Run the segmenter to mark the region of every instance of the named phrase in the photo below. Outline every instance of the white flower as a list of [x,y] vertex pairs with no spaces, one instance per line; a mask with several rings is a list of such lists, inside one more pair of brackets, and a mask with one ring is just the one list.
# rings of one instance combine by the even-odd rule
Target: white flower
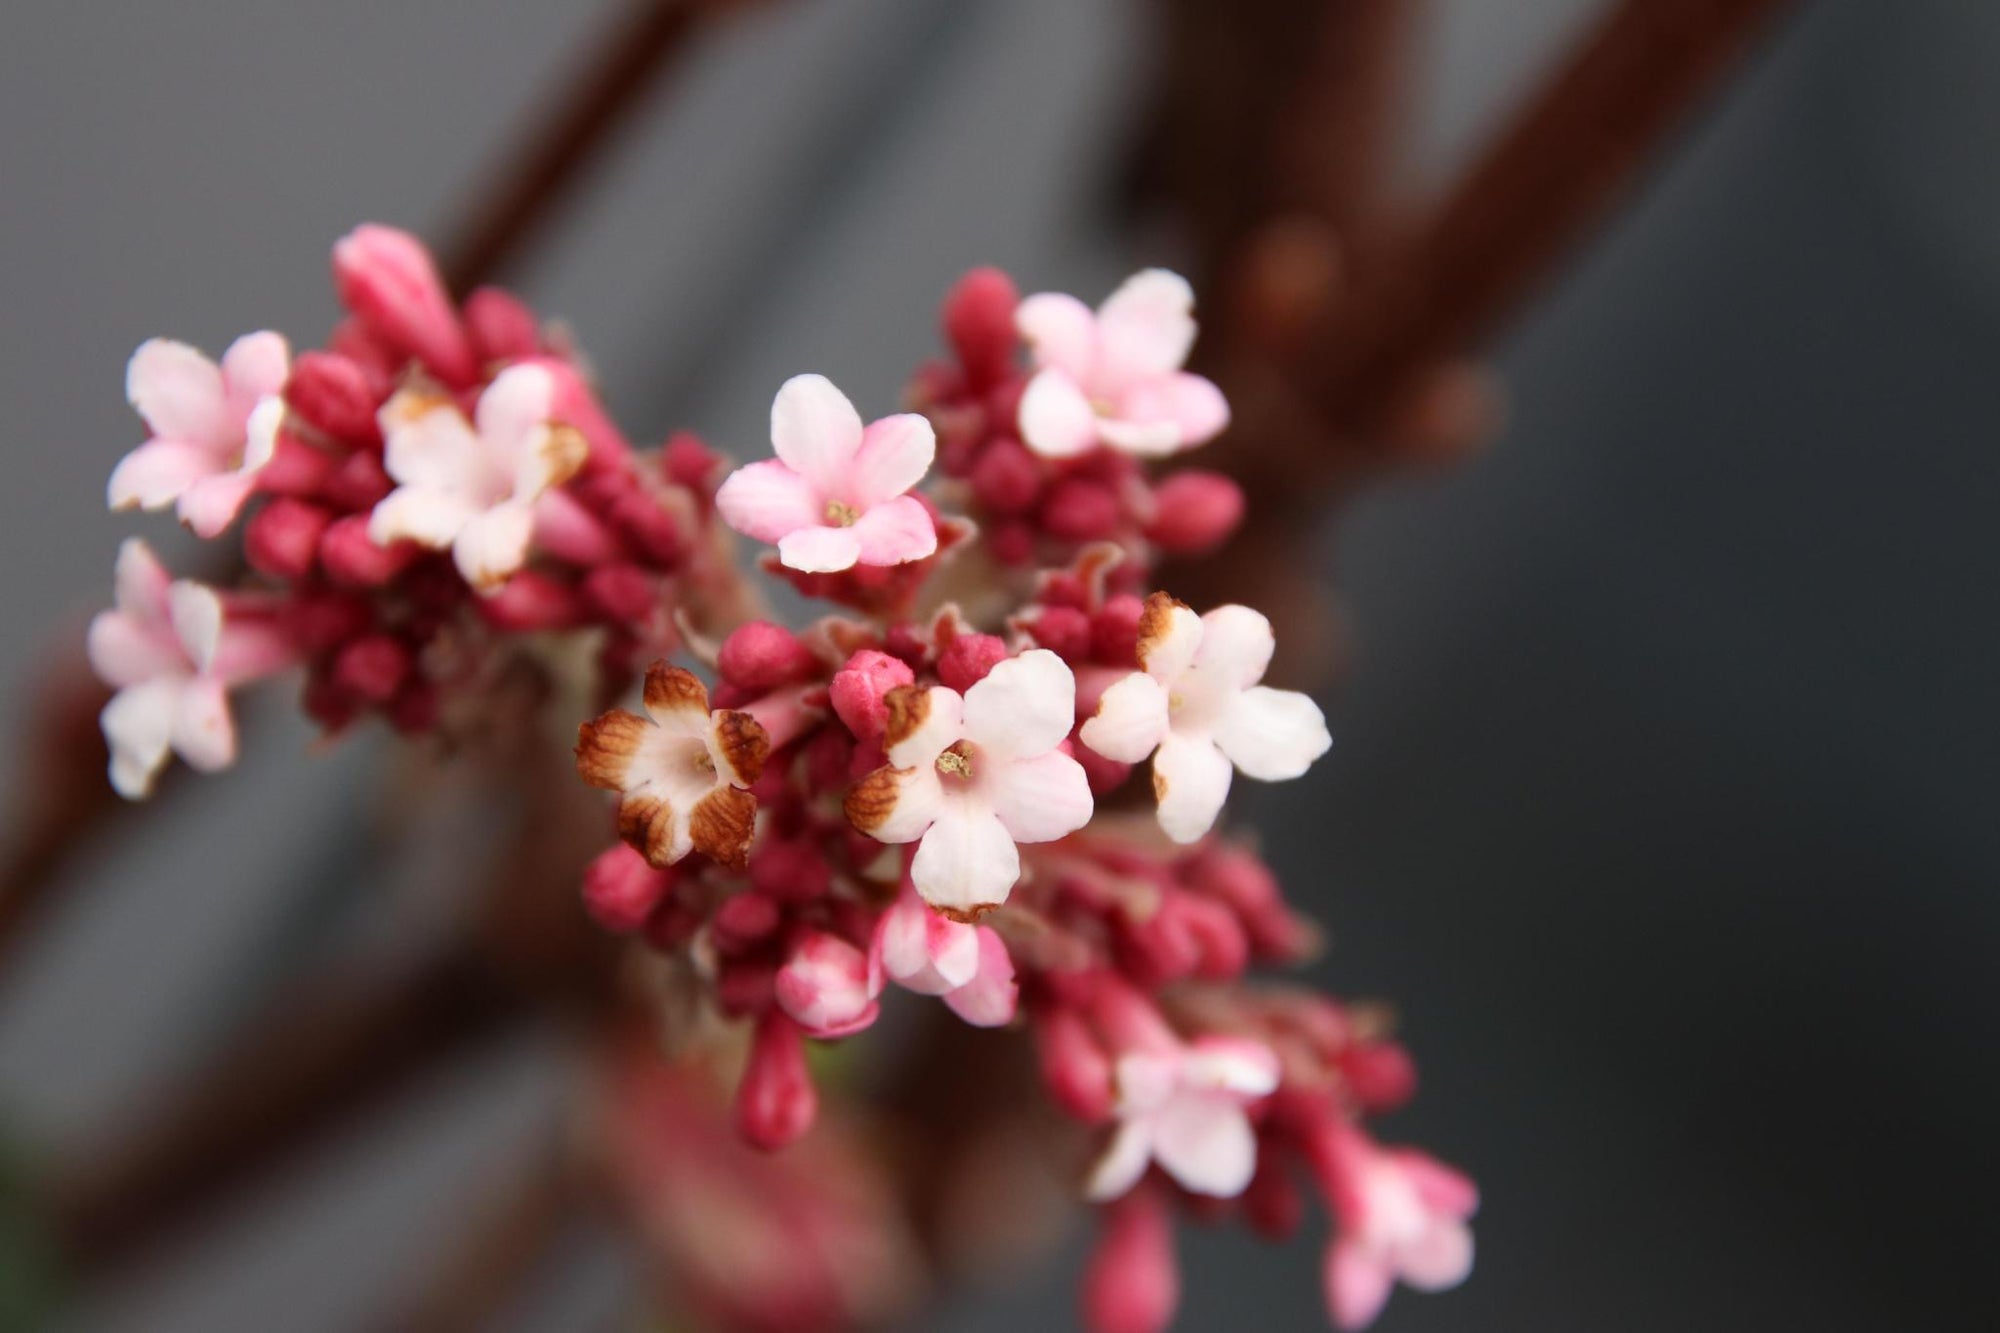
[[143,540],[127,539],[116,560],[116,609],[100,613],[90,624],[87,647],[94,671],[117,691],[99,717],[111,753],[109,778],[119,794],[134,800],[147,796],[171,750],[204,773],[226,768],[235,761],[236,737],[227,697],[230,687],[270,673],[292,662],[294,649],[273,622],[260,616],[232,616],[215,590],[187,580],[173,581]]
[[771,744],[762,726],[749,713],[709,709],[707,687],[682,668],[655,661],[646,674],[642,699],[647,717],[616,708],[580,726],[576,751],[579,772],[589,784],[620,794],[619,821],[621,837],[659,868],[697,851],[739,870],[746,862],[758,802],[747,789],[760,777]]
[[1100,1202],[1123,1196],[1142,1176],[1152,1161],[1190,1192],[1218,1197],[1238,1196],[1249,1184],[1256,1166],[1256,1138],[1244,1107],[1277,1089],[1280,1069],[1274,1053],[1258,1042],[1218,1036],[1200,1038],[1182,1048],[1134,1050],[1120,1057],[1115,1067],[1119,1128],[1089,1179],[1087,1196]]
[[1127,675],[1105,691],[1095,714],[1081,727],[1080,740],[1106,758],[1134,764],[1151,754],[1160,825],[1174,840],[1185,843],[1201,839],[1213,825],[1230,788],[1232,766],[1258,781],[1295,779],[1332,744],[1322,713],[1307,695],[1260,685],[1275,645],[1268,619],[1245,606],[1226,605],[1201,616],[1162,593],[1149,597],[1140,623],[1139,656],[1143,671]]
[[845,809],[856,828],[888,844],[922,840],[910,869],[915,886],[926,902],[966,920],[1005,901],[1021,870],[1016,845],[1059,839],[1087,823],[1094,807],[1083,768],[1061,748],[1074,719],[1074,679],[1067,665],[1052,651],[1036,649],[999,663],[963,696],[946,687],[900,687],[888,697],[887,763],[850,790]]
[[1475,1244],[1468,1222],[1479,1204],[1476,1186],[1461,1173],[1416,1150],[1378,1147],[1350,1128],[1331,1140],[1324,1155],[1340,1230],[1324,1255],[1323,1278],[1328,1306],[1336,1324],[1345,1330],[1363,1328],[1377,1317],[1398,1278],[1416,1290],[1431,1292],[1457,1286],[1471,1273]]
[[1022,439],[1035,452],[1051,457],[1072,457],[1102,443],[1135,455],[1161,457],[1213,439],[1229,422],[1229,408],[1219,389],[1209,380],[1181,369],[1194,340],[1193,293],[1184,279],[1166,270],[1150,269],[1129,278],[1095,313],[1073,296],[1047,292],[1026,298],[1014,319],[1039,368],[1023,393],[1017,417]]
[[450,399],[414,390],[402,390],[380,410],[385,441],[384,466],[399,486],[372,510],[368,537],[382,547],[404,538],[433,549],[451,549],[459,573],[476,589],[491,592],[523,566],[533,532],[535,500],[577,473],[588,450],[578,431],[552,421],[556,392],[554,377],[543,366],[518,365],[501,372],[481,394],[471,423]]
[[112,509],[161,509],[174,504],[182,521],[203,538],[215,537],[233,521],[254,489],[256,476],[272,456],[285,407],[280,394],[289,375],[289,350],[282,335],[266,331],[240,337],[227,349],[219,366],[190,345],[156,338],[138,347],[127,367],[127,396],[152,431],[151,438],[125,457],[114,470],[108,485],[108,501]]

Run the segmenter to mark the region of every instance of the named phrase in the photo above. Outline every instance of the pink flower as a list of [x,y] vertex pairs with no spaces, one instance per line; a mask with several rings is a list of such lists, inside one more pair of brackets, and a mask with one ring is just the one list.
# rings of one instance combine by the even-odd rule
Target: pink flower
[[771,435],[777,458],[741,467],[725,480],[716,497],[717,508],[730,527],[754,539],[776,543],[782,564],[804,573],[833,573],[861,565],[890,566],[926,558],[936,551],[937,533],[929,511],[907,492],[925,476],[935,455],[932,425],[921,415],[900,413],[864,426],[852,404],[830,381],[816,374],[790,378],[777,393],[771,412]]
[[920,842],[910,870],[916,889],[930,905],[967,920],[1004,902],[1021,871],[1016,844],[1050,841],[1077,830],[1090,820],[1093,804],[1084,770],[1061,748],[1073,722],[1074,680],[1068,666],[1050,650],[1035,649],[998,664],[964,695],[942,686],[921,690],[906,686],[892,692],[885,744],[888,762],[850,789],[844,808],[855,827],[884,843]]
[[1017,1011],[1018,991],[1013,964],[999,935],[992,928],[952,920],[931,908],[912,888],[905,888],[898,900],[878,921],[874,949],[887,976],[913,992],[940,996],[965,1022],[982,1027],[1005,1026]]
[[1140,624],[1138,651],[1143,671],[1129,674],[1106,689],[1095,713],[1080,729],[1080,740],[1106,759],[1135,764],[1151,754],[1160,825],[1175,841],[1197,841],[1211,829],[1231,786],[1232,767],[1263,782],[1296,778],[1332,745],[1321,710],[1306,695],[1260,685],[1275,644],[1268,619],[1250,608],[1228,604],[1201,616],[1162,593],[1148,598]]
[[588,450],[580,432],[552,420],[557,389],[553,375],[540,365],[520,365],[501,372],[481,395],[470,423],[450,399],[407,388],[389,401],[379,413],[386,444],[383,464],[399,487],[374,507],[368,526],[369,539],[382,547],[406,539],[433,549],[451,549],[459,573],[483,593],[495,590],[524,565],[535,523],[535,501],[577,473]]
[[1021,398],[1018,419],[1022,439],[1032,450],[1049,457],[1074,457],[1101,443],[1140,456],[1163,456],[1202,444],[1227,427],[1230,410],[1219,389],[1207,379],[1181,370],[1194,339],[1193,293],[1184,279],[1166,270],[1148,269],[1128,279],[1095,313],[1074,297],[1050,292],[1030,296],[1018,308],[1014,320],[1038,368]]
[[774,989],[779,1006],[811,1037],[827,1039],[849,1036],[872,1025],[879,1013],[878,997],[883,987],[881,971],[869,954],[836,935],[814,930],[798,941],[775,978]]
[[127,369],[127,396],[153,433],[148,441],[127,455],[114,470],[107,489],[110,508],[159,510],[175,504],[180,519],[204,539],[217,536],[232,523],[255,487],[258,471],[271,459],[285,408],[280,395],[289,373],[289,350],[282,335],[260,331],[238,339],[226,351],[219,366],[190,345],[164,339],[150,339],[133,354]]
[[1341,1128],[1322,1157],[1340,1230],[1327,1252],[1323,1272],[1327,1305],[1335,1323],[1345,1329],[1359,1329],[1373,1322],[1383,1307],[1397,1278],[1419,1291],[1433,1292],[1456,1286],[1470,1274],[1474,1244],[1467,1221],[1477,1208],[1477,1189],[1464,1175],[1413,1149],[1382,1149],[1353,1129]]
[[1117,1198],[1133,1188],[1153,1160],[1187,1191],[1218,1197],[1234,1197],[1247,1188],[1256,1166],[1256,1139],[1244,1106],[1276,1090],[1280,1070],[1274,1054],[1259,1042],[1209,1035],[1184,1046],[1148,1046],[1122,1054],[1115,1066],[1119,1128],[1091,1176],[1087,1193],[1094,1202]]
[[576,755],[579,773],[591,785],[618,793],[620,835],[654,867],[670,865],[696,850],[737,870],[745,867],[758,803],[747,789],[759,779],[771,742],[762,726],[749,713],[709,708],[707,688],[685,669],[656,661],[646,672],[643,695],[646,717],[616,708],[579,727]]
[[109,777],[118,793],[135,801],[148,795],[171,750],[193,766],[208,773],[228,767],[235,759],[236,738],[226,692],[233,686],[278,670],[294,658],[292,646],[271,621],[254,615],[232,616],[215,590],[191,581],[173,581],[143,540],[129,539],[121,546],[116,568],[116,607],[93,618],[88,635],[89,660],[100,677],[117,691],[99,717],[111,754]]

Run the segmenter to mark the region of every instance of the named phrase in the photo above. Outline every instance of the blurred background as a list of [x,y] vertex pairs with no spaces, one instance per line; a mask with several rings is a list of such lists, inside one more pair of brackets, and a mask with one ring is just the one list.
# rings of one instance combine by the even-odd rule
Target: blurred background
[[[1393,1300],[1383,1330],[2000,1328],[1992,1278],[1999,938],[2000,460],[1992,414],[2000,329],[2000,10],[1986,0],[1805,0],[1654,156],[1641,186],[1490,348],[1509,403],[1498,439],[1467,464],[1374,484],[1295,551],[1343,619],[1344,667],[1320,688],[1338,743],[1308,779],[1241,800],[1297,902],[1332,933],[1315,981],[1396,1002],[1425,1086],[1388,1130],[1467,1167],[1484,1186],[1478,1271],[1460,1292]],[[876,416],[935,342],[935,302],[960,271],[996,262],[1031,288],[1100,293],[1141,264],[1178,262],[1173,217],[1123,206],[1160,62],[1156,6],[1138,0],[793,0],[756,7],[703,34],[511,278],[539,308],[572,322],[635,438],[687,425],[734,453],[760,450],[770,387],[800,369],[826,372]],[[0,48],[0,249],[9,484],[0,490],[1,685],[22,735],[31,680],[108,594],[112,553],[129,524],[102,511],[107,470],[140,436],[121,393],[124,358],[154,333],[219,349],[238,331],[274,326],[309,344],[333,320],[327,246],[366,218],[438,235],[620,7],[616,2],[290,5],[16,5]],[[173,816],[93,846],[0,990],[0,1115],[19,1168],[142,1117],[153,1093],[330,941],[391,957],[439,906],[422,886],[447,849],[370,846],[381,736],[363,735],[305,761],[307,727],[273,698],[239,769],[179,794]],[[544,1139],[570,1074],[560,1042],[536,1032],[433,1077],[63,1315],[65,1328],[346,1330],[366,1320],[483,1195],[496,1164]],[[1591,0],[1429,0],[1411,47],[1397,181],[1413,198],[1452,176],[1602,5]],[[1184,1328],[1315,1328],[1322,1320],[1312,1238],[1272,1251],[1230,1231],[1186,1232]],[[630,1328],[632,1259],[585,1227],[540,1267],[507,1329]],[[912,1326],[973,1330],[1068,1326],[1079,1246],[1037,1270],[1000,1272]],[[33,1222],[12,1209],[5,1281],[41,1280]]]

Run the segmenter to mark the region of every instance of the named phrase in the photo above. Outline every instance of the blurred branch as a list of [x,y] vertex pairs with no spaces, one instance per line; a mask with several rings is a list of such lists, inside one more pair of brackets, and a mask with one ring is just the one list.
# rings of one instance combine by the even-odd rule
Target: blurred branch
[[442,268],[451,290],[462,295],[506,270],[554,214],[635,113],[665,68],[687,48],[708,14],[731,0],[637,0],[581,63],[552,100],[553,110],[536,115],[527,135],[511,151],[466,213],[467,220],[445,248]]

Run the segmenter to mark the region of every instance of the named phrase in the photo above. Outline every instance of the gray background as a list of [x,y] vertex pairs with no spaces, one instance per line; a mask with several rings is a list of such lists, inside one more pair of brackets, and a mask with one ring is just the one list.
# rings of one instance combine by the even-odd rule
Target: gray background
[[[1340,745],[1308,780],[1244,800],[1295,892],[1334,932],[1325,981],[1398,1001],[1426,1076],[1422,1097],[1391,1129],[1473,1169],[1486,1189],[1479,1272],[1459,1294],[1394,1298],[1384,1329],[1993,1328],[1991,1284],[1996,906],[1995,616],[1993,367],[2000,361],[2000,12],[1984,0],[1818,0],[1674,152],[1631,211],[1586,252],[1500,349],[1513,414],[1492,454],[1451,477],[1378,490],[1308,557],[1339,568],[1357,657],[1327,701]],[[11,631],[0,645],[0,687],[14,697],[53,633],[104,599],[122,520],[102,514],[102,479],[138,434],[120,393],[125,356],[155,332],[216,346],[263,325],[310,345],[331,319],[326,246],[364,217],[435,231],[613,7],[608,3],[288,6],[216,1],[11,6],[0,62],[5,438],[0,554]],[[1052,0],[809,0],[735,24],[669,89],[519,285],[582,332],[619,414],[641,436],[684,424],[754,449],[772,384],[802,368],[825,371],[878,413],[931,342],[934,299],[970,263],[1002,262],[1032,285],[1096,292],[1139,263],[1172,259],[1171,239],[1120,233],[1101,212],[1148,73],[1143,5]],[[21,1141],[66,1144],[144,1109],[147,1092],[264,993],[274,931],[389,951],[438,910],[422,862],[362,898],[323,865],[368,820],[373,738],[301,762],[306,735],[279,703],[240,770],[184,799],[171,826],[106,846],[0,999],[0,1106]],[[77,1316],[80,1328],[342,1329],[373,1313],[502,1161],[540,1136],[567,1072],[543,1038],[430,1084],[405,1112],[373,1122]],[[1435,5],[1407,157],[1413,185],[1449,170],[1591,2],[1456,0]],[[1189,1232],[1184,1327],[1313,1327],[1319,1298],[1311,1249]],[[624,1261],[579,1236],[513,1328],[598,1327],[624,1310]],[[1000,1330],[1067,1320],[1071,1274],[1060,1265],[959,1299],[942,1326]]]

